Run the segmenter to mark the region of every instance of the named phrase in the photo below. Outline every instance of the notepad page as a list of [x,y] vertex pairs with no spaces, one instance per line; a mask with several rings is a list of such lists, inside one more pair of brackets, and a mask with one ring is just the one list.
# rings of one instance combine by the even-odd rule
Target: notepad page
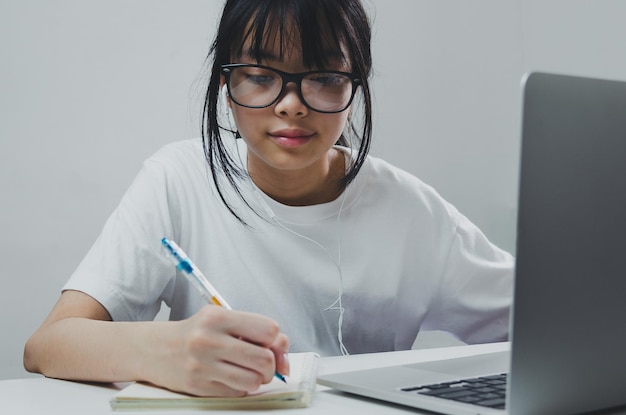
[[319,356],[314,353],[293,353],[289,355],[290,367],[290,375],[286,376],[287,384],[275,378],[270,383],[263,385],[257,390],[242,397],[200,397],[172,391],[149,384],[138,382],[132,384],[115,394],[110,401],[111,405],[114,410],[148,408],[152,409],[165,408],[170,409],[179,407],[210,408],[218,407],[222,408],[235,407],[262,408],[299,407],[306,406],[310,403],[315,390]]

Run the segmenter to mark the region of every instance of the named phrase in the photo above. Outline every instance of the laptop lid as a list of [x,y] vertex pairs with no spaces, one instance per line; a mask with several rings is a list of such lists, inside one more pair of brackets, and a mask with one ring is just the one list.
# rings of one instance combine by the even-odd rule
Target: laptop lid
[[626,404],[626,302],[624,297],[626,293],[626,83],[622,82],[535,72],[525,79],[516,264],[515,300],[512,323],[512,364],[510,378],[510,414],[517,415],[576,413]]
[[[626,292],[626,83],[553,74],[533,73],[524,79],[524,99],[514,308],[511,324],[511,367],[506,412],[512,415],[557,414],[578,413],[626,404],[624,389],[626,382],[626,301],[622,298]],[[509,368],[509,356],[481,356],[320,376],[318,382],[344,391],[447,414],[503,413],[505,411],[403,391],[407,386],[440,382],[472,376],[489,375]]]

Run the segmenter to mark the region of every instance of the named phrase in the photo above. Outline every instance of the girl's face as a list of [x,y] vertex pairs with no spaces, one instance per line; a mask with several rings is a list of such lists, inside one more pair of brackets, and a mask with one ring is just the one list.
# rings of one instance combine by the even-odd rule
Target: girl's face
[[[248,145],[248,170],[258,184],[258,179],[265,181],[274,177],[280,180],[288,180],[300,177],[316,177],[323,178],[328,176],[332,160],[337,159],[331,149],[341,135],[350,112],[350,107],[343,112],[329,114],[316,112],[308,108],[299,97],[296,84],[288,82],[283,93],[275,103],[265,108],[249,108],[240,106],[231,101],[228,102],[239,132]],[[279,44],[276,40],[269,50],[262,51],[265,58],[260,64],[290,73],[305,72],[311,70],[303,66],[301,51],[294,48],[286,53],[283,60],[279,60]],[[330,67],[322,69],[350,72],[346,63],[339,59]],[[247,55],[245,47],[243,55],[236,63],[256,64],[260,62]]]

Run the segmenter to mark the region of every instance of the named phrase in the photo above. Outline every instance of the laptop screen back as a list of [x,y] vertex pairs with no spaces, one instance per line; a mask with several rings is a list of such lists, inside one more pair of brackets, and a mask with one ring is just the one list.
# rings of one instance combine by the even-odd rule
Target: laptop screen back
[[526,79],[524,105],[519,203],[515,304],[513,315],[512,363],[509,407],[512,415],[575,413],[626,404],[626,244],[626,83],[534,72]]

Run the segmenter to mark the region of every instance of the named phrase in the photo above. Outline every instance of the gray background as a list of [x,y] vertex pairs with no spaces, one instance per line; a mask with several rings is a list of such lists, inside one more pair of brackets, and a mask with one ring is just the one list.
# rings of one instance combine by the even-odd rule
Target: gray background
[[[0,379],[26,377],[21,361],[24,342],[42,321],[58,297],[59,290],[89,248],[146,157],[168,142],[199,135],[199,114],[204,76],[203,65],[222,2],[210,0],[163,1],[0,0],[0,258],[3,287],[0,293]],[[372,152],[409,171],[430,184],[484,230],[494,242],[514,253],[521,100],[520,79],[527,70],[542,70],[626,80],[626,58],[624,53],[626,2],[575,0],[365,0],[374,24],[374,52],[375,144]]]

